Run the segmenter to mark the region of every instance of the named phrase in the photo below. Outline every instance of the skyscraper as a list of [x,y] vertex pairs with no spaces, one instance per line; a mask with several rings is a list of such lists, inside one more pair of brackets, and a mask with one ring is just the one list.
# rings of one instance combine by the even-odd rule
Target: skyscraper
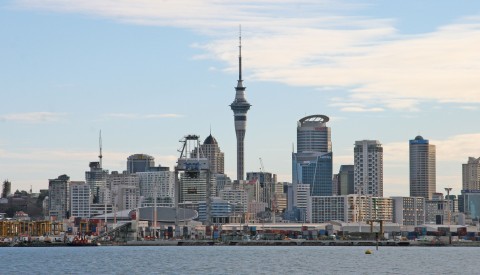
[[143,206],[154,206],[155,196],[157,199],[157,205],[166,206],[172,206],[174,202],[175,198],[175,172],[167,170],[161,171],[137,172],[136,174],[139,180],[140,191],[139,195],[143,197],[144,201],[142,202]]
[[85,174],[86,183],[90,186],[90,189],[93,196],[93,203],[105,203],[105,200],[109,200],[108,195],[109,197],[109,192],[106,187],[106,179],[108,174],[108,170],[103,170],[100,162],[90,162],[89,166],[91,171],[86,171]]
[[480,158],[469,157],[468,161],[466,164],[462,164],[462,189],[465,190],[480,190]]
[[310,185],[310,194],[313,196],[332,196],[332,149],[330,129],[326,124],[329,120],[328,116],[320,115],[312,115],[303,118],[298,121],[297,128],[297,153],[292,153],[292,180],[294,193],[298,184],[306,184]]
[[70,199],[70,214],[74,217],[89,218],[91,214],[90,208],[92,203],[92,199],[90,187],[89,185],[82,181],[71,181],[70,184],[70,195],[69,193]]
[[377,197],[383,197],[383,149],[379,141],[375,140],[363,140],[361,141],[356,141],[354,149],[354,183],[355,193],[361,195],[371,195]]
[[145,154],[136,154],[129,156],[127,159],[127,173],[145,172],[149,171],[150,168],[155,166],[154,158],[152,156]]
[[246,128],[247,113],[251,106],[247,101],[245,97],[245,91],[246,87],[243,86],[242,73],[241,41],[241,35],[239,38],[239,78],[237,83],[237,87],[235,87],[236,93],[234,101],[229,105],[234,113],[234,119],[237,142],[237,180],[244,180],[244,140]]
[[337,193],[339,195],[346,195],[355,194],[354,187],[354,165],[341,165],[340,168],[338,175],[338,179],[337,184],[338,184]]
[[436,192],[436,168],[435,145],[429,144],[429,140],[424,140],[422,136],[416,136],[414,139],[409,141],[409,151],[410,173],[410,197],[423,197],[427,199],[432,199],[432,194]]
[[297,126],[297,153],[314,152],[332,152],[331,133],[331,129],[325,124],[329,121],[329,117],[322,115],[313,115],[302,118],[298,121]]
[[[212,174],[224,174],[224,153],[220,149],[217,140],[210,134],[204,141],[202,145],[200,145],[200,149],[203,154],[203,156],[207,158],[209,162],[209,167]],[[191,155],[196,155],[198,148],[195,148]]]
[[252,181],[250,180],[258,179],[260,187],[259,190],[260,192],[259,197],[259,201],[262,202],[266,203],[271,210],[272,206],[272,202],[274,191],[274,187],[277,182],[277,176],[278,175],[267,172],[262,171],[260,172],[248,172],[247,175],[247,181]]
[[59,220],[62,219],[69,218],[69,210],[70,204],[69,206],[70,198],[69,194],[70,182],[70,178],[66,175],[61,175],[56,179],[49,179],[49,194],[48,198],[49,212],[49,216],[54,217]]

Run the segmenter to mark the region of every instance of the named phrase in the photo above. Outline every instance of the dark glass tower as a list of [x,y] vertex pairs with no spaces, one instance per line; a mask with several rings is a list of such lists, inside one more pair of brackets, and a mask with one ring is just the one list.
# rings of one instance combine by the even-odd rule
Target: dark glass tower
[[420,136],[416,136],[415,139],[409,141],[410,178],[410,197],[423,197],[428,199],[432,199],[432,195],[436,192],[436,150],[435,145],[430,144],[429,141]]
[[247,113],[251,106],[247,101],[245,97],[245,91],[246,87],[243,86],[242,73],[241,41],[241,37],[240,35],[239,52],[239,78],[237,84],[235,88],[236,92],[235,98],[230,106],[234,114],[234,120],[237,142],[237,180],[244,180],[244,140],[246,128]]
[[331,139],[331,132],[327,124],[329,117],[322,115],[312,115],[303,118],[298,121],[297,128],[297,153],[292,153],[292,181],[295,195],[296,197],[296,189],[298,184],[306,184],[310,185],[310,196],[332,196],[332,169],[333,157]]

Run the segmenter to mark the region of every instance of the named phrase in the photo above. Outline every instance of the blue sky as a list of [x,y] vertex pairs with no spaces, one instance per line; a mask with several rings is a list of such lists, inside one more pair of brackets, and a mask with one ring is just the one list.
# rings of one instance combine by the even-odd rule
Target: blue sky
[[278,174],[280,180],[290,181],[292,144],[296,138],[296,122],[305,115],[322,114],[331,117],[334,171],[342,164],[353,164],[353,145],[356,140],[377,139],[385,146],[384,195],[408,195],[408,140],[420,134],[437,146],[437,192],[448,186],[457,194],[461,188],[461,165],[471,156],[480,157],[480,133],[478,121],[480,110],[480,50],[480,4],[472,1],[230,1],[226,4],[218,1],[89,0],[77,1],[48,0],[19,0],[0,3],[0,178],[12,181],[13,189],[47,188],[49,179],[67,173],[74,180],[83,180],[89,161],[96,161],[98,153],[98,132],[102,129],[105,169],[124,171],[128,155],[144,152],[155,157],[156,163],[173,167],[182,136],[193,133],[205,138],[211,129],[226,157],[226,173],[235,178],[235,136],[232,113],[228,105],[232,102],[237,78],[238,25],[242,24],[244,71],[247,98],[253,106],[248,114],[246,141],[246,171],[259,170],[261,157],[267,170]]

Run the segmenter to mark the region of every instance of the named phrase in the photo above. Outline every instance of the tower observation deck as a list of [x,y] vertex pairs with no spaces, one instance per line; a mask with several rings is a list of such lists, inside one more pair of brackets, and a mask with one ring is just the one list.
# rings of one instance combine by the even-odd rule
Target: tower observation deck
[[230,106],[234,114],[234,122],[237,141],[237,180],[244,180],[244,140],[246,129],[247,113],[251,106],[247,101],[245,97],[245,91],[246,87],[243,86],[242,71],[241,41],[241,34],[239,37],[239,77],[236,88],[235,86],[236,93],[234,101],[232,102]]

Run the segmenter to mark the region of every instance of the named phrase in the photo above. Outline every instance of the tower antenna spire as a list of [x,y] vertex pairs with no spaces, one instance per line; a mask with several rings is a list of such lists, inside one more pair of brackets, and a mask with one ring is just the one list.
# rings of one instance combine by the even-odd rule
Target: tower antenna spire
[[242,64],[241,47],[242,49],[241,40],[241,25],[239,25],[239,81],[243,80],[242,79]]
[[100,168],[104,167],[102,165],[102,157],[103,159],[102,150],[102,140],[101,131],[100,129],[99,138],[99,158]]

